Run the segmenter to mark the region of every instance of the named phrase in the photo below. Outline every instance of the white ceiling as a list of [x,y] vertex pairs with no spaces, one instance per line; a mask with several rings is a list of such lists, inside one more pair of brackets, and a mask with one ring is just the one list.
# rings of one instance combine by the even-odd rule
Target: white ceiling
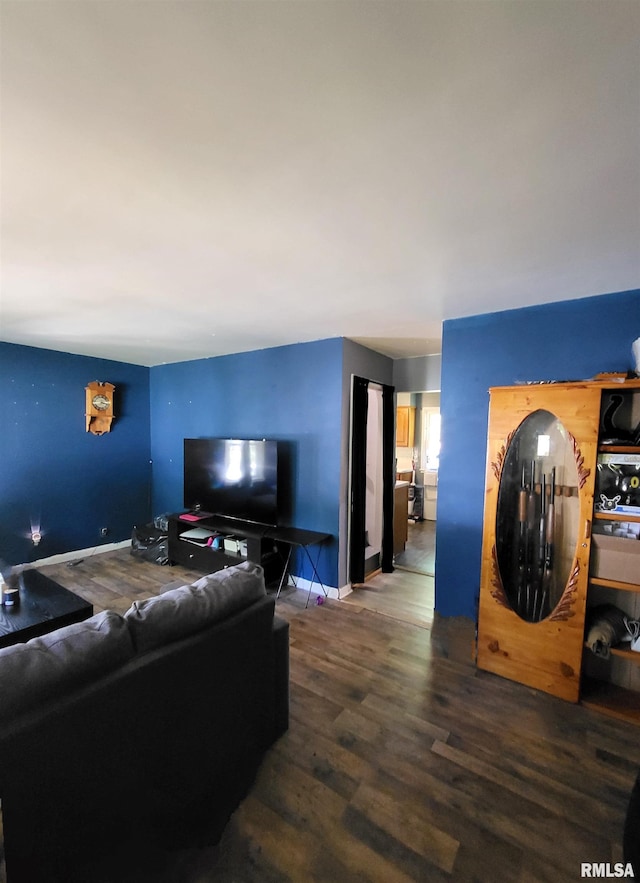
[[0,0],[2,137],[0,340],[150,365],[338,336],[350,337],[395,357],[439,352],[442,319],[640,287],[640,2],[636,0],[257,0]]

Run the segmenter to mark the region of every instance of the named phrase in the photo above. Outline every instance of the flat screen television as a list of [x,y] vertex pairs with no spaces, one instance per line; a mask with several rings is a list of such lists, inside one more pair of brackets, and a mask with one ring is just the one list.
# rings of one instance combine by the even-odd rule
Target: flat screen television
[[250,440],[211,438],[184,439],[184,507],[191,510],[200,509],[219,516],[275,526],[278,520],[278,444],[276,440]]

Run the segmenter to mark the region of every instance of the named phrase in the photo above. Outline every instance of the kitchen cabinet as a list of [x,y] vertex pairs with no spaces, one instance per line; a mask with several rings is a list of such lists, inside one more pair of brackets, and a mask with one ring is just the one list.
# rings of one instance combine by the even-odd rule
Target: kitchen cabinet
[[413,447],[415,435],[415,407],[411,406],[398,406],[396,410],[396,447]]
[[394,493],[394,554],[398,554],[404,551],[408,537],[408,508],[409,492],[410,482],[398,481],[395,486]]

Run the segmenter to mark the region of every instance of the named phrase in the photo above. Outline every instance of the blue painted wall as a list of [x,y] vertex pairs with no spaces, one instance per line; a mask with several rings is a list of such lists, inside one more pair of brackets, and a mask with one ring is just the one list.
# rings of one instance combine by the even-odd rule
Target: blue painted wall
[[[129,538],[133,525],[147,522],[153,514],[182,509],[182,443],[184,436],[267,437],[286,441],[290,502],[285,520],[290,524],[331,533],[335,540],[323,549],[318,568],[327,586],[338,587],[344,583],[345,560],[339,560],[338,534],[345,530],[348,439],[348,390],[355,346],[349,341],[334,339],[151,368],[0,343],[0,412],[4,416],[0,437],[0,557],[14,564]],[[599,371],[631,369],[631,342],[640,335],[640,290],[445,322],[442,362],[443,447],[440,467],[437,533],[436,608],[442,616],[474,616],[479,583],[489,387],[534,379],[571,379],[591,376]],[[94,378],[115,383],[117,416],[112,433],[99,439],[84,431],[84,386]],[[370,378],[391,383],[392,360],[382,360]],[[40,548],[34,549],[28,537],[32,521],[40,523],[44,537]],[[297,574],[310,578],[309,569],[299,560]],[[102,525],[111,528],[106,541],[98,536]],[[361,363],[359,359],[356,373],[370,376]]]
[[444,322],[443,334],[441,409],[442,417],[442,451],[440,460],[436,552],[436,608],[441,615],[476,617],[476,602],[479,591],[488,411],[488,389],[493,386],[511,385],[520,381],[585,379],[603,371],[626,371],[634,368],[630,345],[640,334],[640,289]]
[[[283,522],[303,528],[331,533],[334,541],[312,551],[315,556],[320,551],[318,570],[324,583],[332,588],[338,586],[338,540],[340,492],[342,379],[342,339],[327,340],[154,367],[150,376],[153,513],[181,511],[183,507],[183,438],[190,437],[272,438],[283,441],[288,454],[285,461],[285,487],[288,503],[283,513]],[[310,578],[310,571],[303,558],[299,558],[295,570],[299,576]]]
[[[0,557],[11,564],[24,563],[64,552],[130,539],[133,525],[150,520],[149,368],[0,342],[0,548]],[[116,419],[109,434],[98,438],[85,430],[85,385],[94,380],[114,382]],[[32,523],[41,526],[42,543],[35,549],[29,537]],[[100,527],[109,527],[107,539],[100,538]]]

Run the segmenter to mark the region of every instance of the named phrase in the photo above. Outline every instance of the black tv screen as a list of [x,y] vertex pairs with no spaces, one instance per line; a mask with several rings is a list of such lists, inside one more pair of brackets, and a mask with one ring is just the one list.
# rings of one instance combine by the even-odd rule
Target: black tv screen
[[248,440],[213,438],[184,439],[184,507],[191,510],[200,509],[218,516],[240,519],[267,525],[276,525],[278,517],[278,443],[274,440]]

